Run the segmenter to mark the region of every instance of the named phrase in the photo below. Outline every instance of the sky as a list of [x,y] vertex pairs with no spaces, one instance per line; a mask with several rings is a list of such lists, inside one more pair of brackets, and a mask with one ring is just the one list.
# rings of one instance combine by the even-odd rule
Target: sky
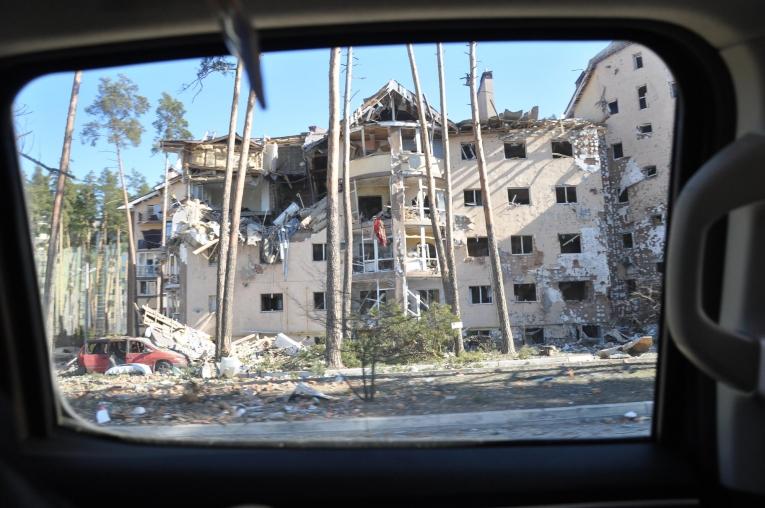
[[[94,147],[82,143],[81,129],[90,119],[85,109],[96,97],[99,78],[125,74],[138,85],[140,94],[149,99],[152,108],[140,119],[145,128],[140,146],[127,148],[122,154],[125,171],[138,170],[153,185],[159,182],[164,168],[163,156],[150,154],[155,134],[152,124],[158,99],[166,91],[185,104],[189,127],[196,139],[206,134],[226,135],[234,74],[210,76],[198,94],[193,90],[181,92],[182,85],[194,80],[199,59],[189,59],[84,71],[83,75],[72,146],[70,171],[78,178],[91,171],[98,173],[105,167],[116,168],[113,152],[104,142]],[[574,90],[575,81],[591,57],[606,46],[608,41],[572,42],[527,42],[479,43],[477,49],[478,71],[493,70],[496,107],[500,110],[528,110],[538,104],[540,117],[561,116]],[[309,125],[327,127],[329,49],[267,53],[261,56],[267,109],[256,109],[252,137],[292,135],[307,131]],[[51,167],[58,167],[73,76],[72,72],[46,75],[30,82],[17,96],[15,103],[17,136],[23,134],[19,142],[19,150]],[[392,79],[414,91],[406,45],[354,47],[352,109]],[[463,43],[445,44],[445,76],[449,118],[458,121],[469,118],[469,90],[463,78],[469,70],[467,45]],[[439,95],[435,44],[415,45],[415,54],[424,94],[431,104],[437,107]],[[248,82],[244,78],[240,104],[239,133],[242,129]],[[22,168],[29,175],[34,165],[22,158]],[[340,77],[340,94],[344,89],[344,65]]]

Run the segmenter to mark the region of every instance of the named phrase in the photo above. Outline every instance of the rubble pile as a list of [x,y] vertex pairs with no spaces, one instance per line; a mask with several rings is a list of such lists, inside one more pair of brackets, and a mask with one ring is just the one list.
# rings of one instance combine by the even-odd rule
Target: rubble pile
[[210,335],[174,320],[144,304],[142,308],[143,314],[143,323],[146,327],[146,335],[158,346],[176,351],[183,354],[192,362],[202,362],[215,356],[215,345]]

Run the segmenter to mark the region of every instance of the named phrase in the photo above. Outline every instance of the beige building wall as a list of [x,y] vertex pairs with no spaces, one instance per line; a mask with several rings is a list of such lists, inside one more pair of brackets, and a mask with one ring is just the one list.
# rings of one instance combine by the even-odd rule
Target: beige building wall
[[[511,320],[516,336],[522,336],[522,328],[543,326],[547,338],[569,338],[580,324],[603,324],[609,317],[607,296],[610,284],[603,213],[603,188],[601,174],[602,152],[602,131],[586,122],[557,122],[543,121],[528,129],[482,133],[492,198],[496,233],[499,237],[500,254]],[[498,327],[495,304],[477,304],[471,302],[470,286],[490,284],[489,257],[469,257],[466,244],[467,239],[486,235],[483,206],[465,206],[464,190],[481,189],[475,160],[461,160],[461,144],[473,141],[472,133],[452,137],[453,202],[458,225],[462,224],[456,236],[461,244],[455,251],[465,327],[481,329]],[[587,281],[587,297],[581,302],[563,302],[558,286],[559,281]],[[561,254],[558,234],[581,234],[582,252],[578,254]],[[534,252],[527,254],[512,254],[510,237],[514,235],[532,235]],[[517,302],[513,285],[517,283],[535,283],[536,302]],[[551,141],[569,139],[573,145],[574,157],[553,158]],[[526,159],[505,159],[504,145],[506,141],[525,142]],[[576,187],[577,203],[556,204],[556,185]],[[529,188],[530,205],[510,204],[507,189]]]
[[[610,186],[613,190],[613,241],[616,281],[614,294],[617,313],[625,323],[640,327],[658,320],[657,311],[661,289],[668,195],[674,128],[676,87],[672,74],[658,55],[645,46],[627,43],[613,43],[605,54],[591,62],[586,81],[579,91],[578,100],[569,108],[568,115],[605,124],[610,163]],[[632,247],[625,247],[622,235],[632,235]],[[623,157],[615,157],[614,146],[621,143]],[[625,189],[628,201],[624,202],[618,197]],[[648,125],[652,128],[650,133],[639,132]],[[618,106],[618,113],[612,110],[615,101]],[[646,87],[644,95],[640,87]],[[643,297],[650,296],[653,302]]]

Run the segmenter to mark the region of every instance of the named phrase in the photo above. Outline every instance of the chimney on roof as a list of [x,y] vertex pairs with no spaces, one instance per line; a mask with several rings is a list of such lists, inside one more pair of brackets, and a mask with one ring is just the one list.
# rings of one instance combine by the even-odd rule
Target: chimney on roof
[[494,101],[493,75],[491,71],[484,71],[481,76],[477,94],[479,115],[479,119],[481,123],[485,122],[491,117],[498,115]]

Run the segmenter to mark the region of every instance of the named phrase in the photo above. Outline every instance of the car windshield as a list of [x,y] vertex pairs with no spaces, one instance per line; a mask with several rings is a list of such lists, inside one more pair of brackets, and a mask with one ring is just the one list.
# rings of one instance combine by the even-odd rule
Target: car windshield
[[[42,300],[62,405],[77,417],[129,436],[171,436],[205,442],[227,440],[268,443],[375,441],[429,441],[642,437],[650,434],[661,307],[667,201],[677,88],[669,68],[649,47],[626,41],[535,41],[401,45],[277,52],[262,55],[266,110],[259,106],[242,64],[228,55],[46,75],[28,84],[15,99],[15,123]],[[76,355],[83,343],[91,355]]]

